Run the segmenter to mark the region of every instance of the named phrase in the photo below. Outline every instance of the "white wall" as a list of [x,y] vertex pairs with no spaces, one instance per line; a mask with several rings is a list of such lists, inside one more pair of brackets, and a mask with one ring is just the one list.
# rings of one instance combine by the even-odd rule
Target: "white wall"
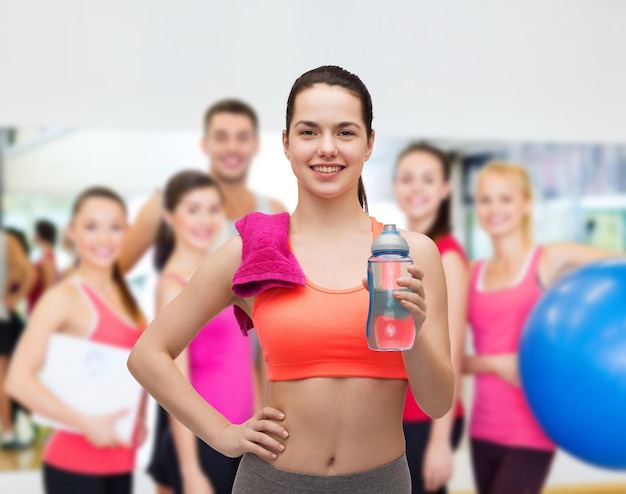
[[[67,129],[39,145],[24,146],[7,152],[4,161],[4,176],[7,192],[15,194],[64,195],[72,197],[85,187],[94,184],[107,185],[127,197],[139,195],[146,196],[158,188],[162,188],[167,179],[175,172],[185,168],[207,169],[207,158],[200,150],[200,131],[120,130],[83,129]],[[297,183],[283,152],[280,132],[262,132],[260,149],[250,173],[249,183],[256,191],[279,199],[291,210],[295,207],[297,199]]]
[[360,74],[373,93],[377,128],[382,132],[436,137],[565,140],[624,140],[626,69],[624,61],[626,2],[615,0],[484,0],[398,1],[321,0],[307,3],[288,0],[219,2],[205,0],[159,1],[149,0],[93,2],[78,0],[3,0],[0,4],[0,124],[87,126],[139,128],[196,129],[205,106],[220,96],[235,95],[246,98],[259,108],[265,130],[278,130],[283,126],[285,100],[292,81],[305,70],[324,63],[337,63]]
[[200,134],[191,132],[132,131],[121,131],[82,129],[66,131],[40,145],[28,146],[23,149],[9,150],[5,157],[5,178],[8,190],[15,193],[74,194],[87,185],[98,183],[109,185],[123,194],[145,193],[162,186],[170,174],[183,168],[206,167],[198,143]]

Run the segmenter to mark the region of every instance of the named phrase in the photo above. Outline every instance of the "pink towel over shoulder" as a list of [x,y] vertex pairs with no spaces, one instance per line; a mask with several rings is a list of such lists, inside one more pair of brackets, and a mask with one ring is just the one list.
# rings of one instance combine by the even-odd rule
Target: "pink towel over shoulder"
[[[242,262],[233,279],[232,288],[234,294],[241,297],[248,297],[256,295],[270,288],[281,287],[290,288],[296,285],[304,286],[306,282],[305,275],[289,247],[289,213],[283,213],[272,215],[257,212],[253,212],[238,221],[236,227],[242,238]],[[244,334],[253,327],[253,323],[245,312],[235,305],[234,311],[240,326]]]

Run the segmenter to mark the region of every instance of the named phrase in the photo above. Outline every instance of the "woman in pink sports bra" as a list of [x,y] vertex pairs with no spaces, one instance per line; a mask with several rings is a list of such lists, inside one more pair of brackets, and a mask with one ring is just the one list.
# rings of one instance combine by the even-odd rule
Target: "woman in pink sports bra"
[[[205,173],[197,171],[182,171],[169,178],[163,193],[164,219],[159,229],[155,247],[155,266],[160,275],[156,295],[156,310],[157,314],[183,290],[213,244],[218,241],[225,222],[221,194],[216,182]],[[182,374],[186,376],[199,394],[233,423],[243,423],[253,415],[253,393],[252,348],[248,339],[241,336],[232,308],[227,308],[208,323],[178,357],[176,363]],[[156,445],[158,460],[167,478],[162,482],[171,487],[176,494],[227,494],[231,492],[239,460],[222,455],[202,441],[177,420],[170,416],[170,426],[165,429]]]
[[145,434],[142,409],[134,440],[130,444],[118,437],[115,428],[116,421],[128,411],[122,410],[100,416],[85,415],[69,407],[40,382],[38,375],[45,360],[50,338],[57,333],[116,346],[131,350],[145,324],[144,318],[117,266],[116,262],[127,228],[125,204],[114,191],[100,187],[92,187],[80,194],[75,202],[68,231],[80,259],[72,275],[44,293],[31,316],[12,360],[7,383],[8,392],[33,412],[63,424],[79,432],[55,431],[46,445],[43,462],[43,477],[46,494],[67,494],[80,492],[106,494],[130,494],[137,447]]
[[532,184],[525,168],[504,162],[492,162],[480,170],[476,184],[475,199],[478,222],[491,239],[493,258],[475,262],[471,273],[469,303],[469,321],[471,325],[475,354],[464,358],[464,373],[476,375],[474,402],[469,429],[474,475],[479,494],[538,494],[546,481],[556,448],[535,420],[524,398],[518,374],[517,355],[519,340],[526,318],[544,291],[566,273],[588,263],[618,254],[572,243],[554,243],[538,246],[533,243],[531,222],[532,200]]
[[[400,278],[396,282],[409,290],[398,290],[394,296],[413,316],[418,331],[413,349],[402,352],[375,352],[368,349],[365,333],[369,296],[363,284],[374,233],[382,226],[369,216],[361,173],[374,147],[373,110],[369,91],[358,77],[339,67],[323,66],[305,73],[296,80],[287,99],[286,127],[283,133],[283,149],[298,182],[298,203],[294,213],[269,216],[254,213],[238,223],[239,234],[207,258],[177,298],[160,312],[132,351],[128,366],[135,377],[166,409],[212,447],[230,457],[242,456],[232,494],[288,494],[299,492],[381,494],[410,494],[410,475],[406,461],[402,414],[409,380],[418,404],[435,419],[447,413],[452,405],[454,390],[454,372],[450,361],[445,279],[438,250],[428,236],[403,230],[416,264],[408,269],[412,276]],[[200,397],[176,367],[174,360],[206,323],[232,304],[239,314],[252,318],[268,366],[269,386],[268,405],[242,424],[235,424]],[[268,282],[283,274],[293,274],[295,282],[279,283],[264,291],[245,294],[240,285],[245,270],[252,284]]]
[[427,142],[416,142],[410,144],[399,153],[395,166],[394,189],[398,206],[406,214],[409,230],[424,233],[434,240],[440,252],[446,279],[448,298],[448,319],[452,359],[456,374],[455,405],[450,412],[440,419],[433,421],[416,403],[409,390],[405,406],[403,418],[407,449],[407,457],[412,476],[413,494],[429,492],[436,494],[447,494],[447,485],[453,475],[453,451],[458,447],[464,429],[464,410],[459,397],[462,377],[462,368],[467,322],[467,303],[469,272],[467,260],[464,250],[452,234],[450,184],[451,156],[441,149]]

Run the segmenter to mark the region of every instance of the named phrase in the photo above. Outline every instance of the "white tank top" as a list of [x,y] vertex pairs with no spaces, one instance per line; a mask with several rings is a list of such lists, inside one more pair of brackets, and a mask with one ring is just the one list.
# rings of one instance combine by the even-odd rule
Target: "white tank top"
[[[212,251],[217,249],[224,243],[233,237],[238,235],[235,225],[236,221],[226,220],[224,229],[222,231],[218,240],[213,246]],[[273,213],[270,200],[268,197],[256,194],[256,207],[255,211],[267,214],[271,214]]]

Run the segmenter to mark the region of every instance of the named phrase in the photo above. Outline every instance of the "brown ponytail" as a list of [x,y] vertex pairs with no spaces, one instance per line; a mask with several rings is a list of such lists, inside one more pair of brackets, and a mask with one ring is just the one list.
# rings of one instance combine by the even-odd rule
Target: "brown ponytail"
[[368,213],[368,205],[366,193],[364,183],[362,178],[360,175],[358,185],[358,194],[359,202],[361,206],[365,213]]
[[114,282],[116,283],[121,293],[123,305],[127,312],[131,314],[132,320],[138,325],[144,323],[145,319],[138,304],[137,303],[123,275],[118,263],[115,262],[112,273]]

